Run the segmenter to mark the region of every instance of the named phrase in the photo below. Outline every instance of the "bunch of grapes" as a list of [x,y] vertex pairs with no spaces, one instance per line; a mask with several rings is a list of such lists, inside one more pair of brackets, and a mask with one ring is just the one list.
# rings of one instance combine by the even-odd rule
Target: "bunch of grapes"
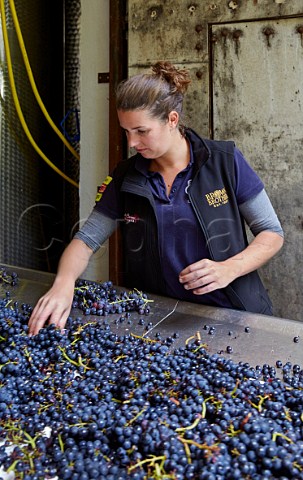
[[18,282],[18,274],[15,272],[14,271],[10,272],[6,267],[2,266],[0,266],[0,283],[4,284],[8,286],[16,286]]
[[113,285],[111,281],[101,283],[79,279],[76,283],[75,287],[73,303],[73,308],[78,308],[82,311],[84,315],[90,315],[105,316],[109,314],[116,313],[121,314],[125,312],[136,311],[140,314],[149,314],[150,309],[148,304],[152,301],[148,299],[146,294],[135,289],[129,292],[125,290],[118,291]]

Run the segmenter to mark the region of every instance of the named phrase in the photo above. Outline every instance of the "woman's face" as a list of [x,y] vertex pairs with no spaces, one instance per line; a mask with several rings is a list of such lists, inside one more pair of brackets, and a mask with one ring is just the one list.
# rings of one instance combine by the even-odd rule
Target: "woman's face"
[[156,159],[161,157],[165,157],[166,153],[170,150],[172,144],[173,138],[172,132],[176,132],[176,128],[173,128],[175,120],[170,118],[173,112],[171,113],[167,122],[163,122],[158,119],[150,117],[147,110],[132,110],[128,111],[118,110],[118,116],[120,124],[126,133],[129,147],[133,148],[145,158],[152,159]]

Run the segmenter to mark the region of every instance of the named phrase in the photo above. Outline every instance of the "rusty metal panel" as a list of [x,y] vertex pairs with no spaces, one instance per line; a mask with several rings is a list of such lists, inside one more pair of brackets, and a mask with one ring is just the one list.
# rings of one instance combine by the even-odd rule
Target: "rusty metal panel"
[[303,140],[302,136],[303,126],[303,45],[302,41],[303,19],[289,18],[272,21],[265,20],[256,22],[217,25],[212,28],[213,50],[213,121],[215,138],[230,138],[234,139],[263,180],[267,190],[283,224],[286,239],[284,248],[278,256],[262,269],[263,277],[274,303],[276,314],[280,316],[287,315],[292,318],[303,319],[303,259],[302,255],[303,237],[302,219],[303,215]]
[[197,14],[200,9],[200,7],[189,2],[176,2],[172,0],[164,2],[145,1],[142,8],[142,2],[138,1],[133,1],[129,2],[129,16],[130,20],[129,31],[129,43],[130,63],[143,64],[148,64],[160,59],[186,61],[190,59],[191,63],[205,61],[207,54],[207,24],[201,24]]
[[243,20],[256,20],[260,18],[272,18],[286,16],[303,15],[303,0],[252,0],[248,2],[222,0],[193,2],[182,0],[146,0],[143,5],[142,0],[128,0],[128,66],[130,75],[147,68],[158,60],[169,60],[176,64],[186,66],[192,73],[192,83],[185,102],[184,109],[188,120],[188,124],[198,131],[201,135],[210,136],[211,128],[211,120],[209,114],[209,70],[210,60],[209,56],[211,39],[210,30],[211,25],[226,22],[237,22]]
[[164,1],[154,0],[147,0],[143,2],[139,0],[129,0],[128,4],[129,16],[129,65],[148,65],[156,60],[163,59],[181,62],[200,62],[207,61],[207,26],[212,23],[223,22],[233,22],[245,19],[256,19],[264,17],[271,17],[303,14],[302,0],[270,0],[230,1],[226,0],[193,2],[182,0],[168,0]]

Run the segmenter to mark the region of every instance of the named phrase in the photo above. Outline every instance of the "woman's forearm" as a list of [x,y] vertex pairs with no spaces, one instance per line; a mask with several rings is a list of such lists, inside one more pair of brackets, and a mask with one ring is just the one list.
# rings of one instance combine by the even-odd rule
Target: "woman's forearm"
[[228,259],[223,262],[233,273],[234,279],[247,274],[259,268],[265,264],[275,255],[276,255],[283,245],[284,240],[282,236],[276,233],[269,231],[262,231],[255,237],[245,250]]
[[85,270],[93,253],[93,251],[82,241],[74,238],[66,248],[61,257],[58,267],[55,282],[63,282],[65,281],[74,283],[81,275]]

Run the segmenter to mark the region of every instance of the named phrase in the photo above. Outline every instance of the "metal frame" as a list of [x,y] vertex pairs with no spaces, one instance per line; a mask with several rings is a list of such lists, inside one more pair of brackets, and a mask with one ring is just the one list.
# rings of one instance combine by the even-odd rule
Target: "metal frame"
[[[119,82],[127,76],[128,55],[127,40],[127,2],[124,0],[110,0],[110,64],[109,87],[109,170],[112,171],[119,161],[126,157],[127,148],[126,147],[126,140],[118,122],[115,105],[115,90]],[[113,234],[109,242],[109,278],[116,284],[122,284],[122,269],[121,242],[119,232]]]

